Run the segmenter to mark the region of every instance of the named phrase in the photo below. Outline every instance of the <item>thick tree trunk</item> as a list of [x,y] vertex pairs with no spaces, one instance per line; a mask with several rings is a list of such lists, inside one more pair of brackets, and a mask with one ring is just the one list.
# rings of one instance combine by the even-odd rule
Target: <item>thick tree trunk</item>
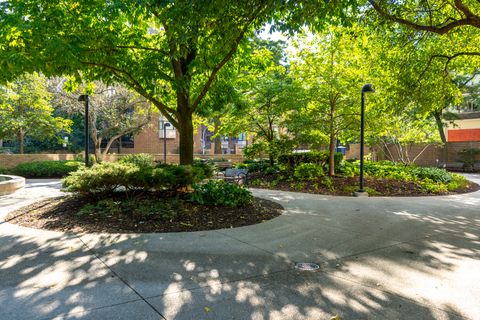
[[441,139],[444,145],[447,143],[447,140],[445,135],[443,123],[441,117],[441,113],[436,111],[434,112],[434,116],[437,126]]
[[[219,135],[214,138],[214,154],[222,154],[222,145],[221,136]],[[214,133],[216,136],[219,130],[220,122],[221,121],[217,118],[219,117],[214,117],[213,121],[214,123]]]
[[188,112],[179,113],[179,128],[177,128],[179,132],[180,138],[179,155],[180,153],[180,165],[192,165],[193,163],[194,148],[193,137],[194,132],[193,127],[192,118],[192,114]]
[[214,154],[222,154],[222,145],[221,136],[216,136],[214,140]]
[[19,146],[19,152],[20,154],[24,154],[24,134],[23,132],[19,132],[17,135]]

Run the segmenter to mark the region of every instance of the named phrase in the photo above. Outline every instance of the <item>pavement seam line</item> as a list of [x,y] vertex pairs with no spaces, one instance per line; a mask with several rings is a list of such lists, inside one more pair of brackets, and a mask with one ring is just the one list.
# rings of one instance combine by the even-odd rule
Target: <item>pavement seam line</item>
[[97,259],[116,277],[136,294],[142,300],[156,313],[163,319],[168,320],[161,314],[162,313],[158,310],[150,303],[136,290],[125,280],[108,265],[103,259],[99,257],[99,255],[82,240],[80,236],[76,236],[82,243],[94,256]]
[[[92,311],[104,309],[106,308],[118,306],[135,302],[142,301],[142,299],[133,299],[135,300],[124,301],[126,302],[117,303],[110,305],[103,306],[86,309],[82,311],[78,311],[71,313],[68,314],[71,315],[72,315],[84,313],[90,311]],[[49,320],[53,318],[51,317],[47,317],[49,318],[42,318],[42,320]],[[54,317],[58,317],[60,315],[58,315]]]
[[357,253],[350,254],[333,259],[327,259],[326,262],[337,261],[343,259],[362,255],[373,252],[390,248],[404,244],[415,242],[421,239],[423,239],[426,237],[420,237],[414,239],[398,242],[390,245],[377,248],[363,251],[361,251]]

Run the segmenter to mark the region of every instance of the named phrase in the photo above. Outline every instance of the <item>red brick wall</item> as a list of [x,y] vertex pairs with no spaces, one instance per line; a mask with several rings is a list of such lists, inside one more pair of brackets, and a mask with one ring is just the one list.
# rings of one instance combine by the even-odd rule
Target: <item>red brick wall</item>
[[[164,139],[160,138],[159,129],[159,115],[154,115],[150,124],[146,128],[136,135],[134,137],[134,144],[133,153],[148,153],[152,154],[161,153],[163,154],[164,146]],[[179,148],[178,150],[180,140],[179,136],[179,132],[177,130],[176,134],[176,138],[166,138],[167,154],[179,154]],[[194,136],[194,153],[201,153],[201,129],[198,127]]]

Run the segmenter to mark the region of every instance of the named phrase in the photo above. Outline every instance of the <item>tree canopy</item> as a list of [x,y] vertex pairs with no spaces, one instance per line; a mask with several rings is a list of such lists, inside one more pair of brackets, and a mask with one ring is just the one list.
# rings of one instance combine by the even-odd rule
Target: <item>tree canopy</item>
[[0,86],[0,139],[17,139],[19,144],[19,153],[24,153],[24,142],[26,137],[38,139],[54,137],[59,132],[69,132],[71,121],[60,117],[56,117],[52,114],[54,109],[50,102],[51,96],[47,88],[47,83],[45,77],[35,73],[33,74],[26,74],[3,86]]
[[133,2],[96,0],[87,2],[68,1],[52,2],[48,0],[9,0],[0,3],[0,64],[3,80],[11,75],[40,70],[47,75],[73,74],[78,78],[97,79],[107,83],[118,82],[125,84],[153,103],[180,133],[180,162],[187,165],[193,161],[193,135],[192,116],[210,88],[219,70],[233,57],[245,35],[261,27],[268,21],[279,21],[279,29],[295,28],[307,21],[319,27],[331,17],[340,22],[346,15],[346,7],[355,3],[355,1],[331,1],[327,2],[309,1],[251,0],[238,2],[225,0],[203,1],[160,1],[146,0]]

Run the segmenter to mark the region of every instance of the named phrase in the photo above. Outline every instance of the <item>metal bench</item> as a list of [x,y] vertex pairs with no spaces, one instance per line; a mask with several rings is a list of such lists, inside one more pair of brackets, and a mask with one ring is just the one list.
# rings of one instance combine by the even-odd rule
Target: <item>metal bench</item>
[[440,167],[448,170],[459,171],[464,171],[465,167],[463,162],[445,162],[447,163],[442,163],[441,162]]
[[241,185],[246,183],[248,178],[248,169],[226,169],[223,178],[224,181],[231,182]]

